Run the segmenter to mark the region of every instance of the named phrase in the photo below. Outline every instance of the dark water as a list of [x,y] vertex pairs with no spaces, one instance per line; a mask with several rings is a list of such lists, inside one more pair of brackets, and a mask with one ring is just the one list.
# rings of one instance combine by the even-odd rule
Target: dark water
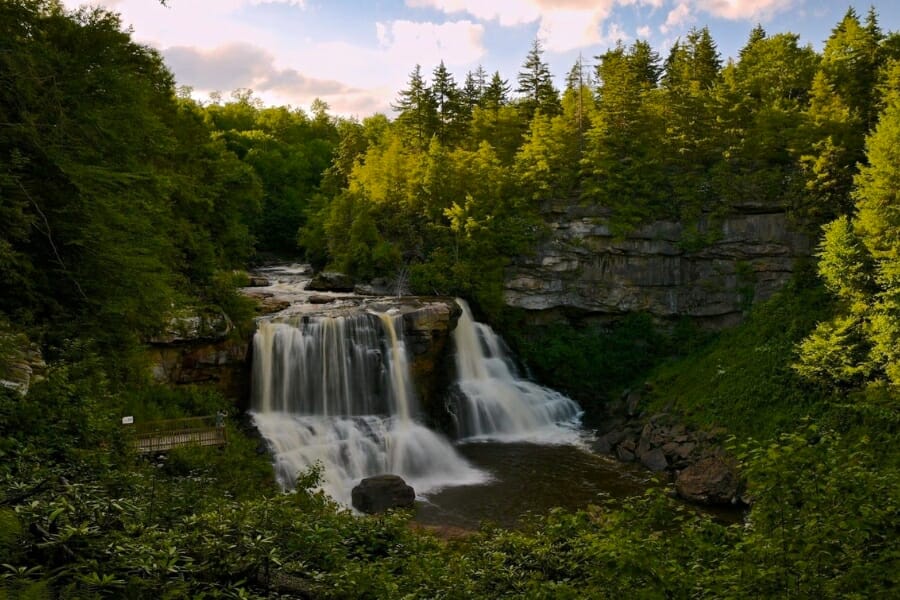
[[653,483],[651,473],[637,466],[624,464],[606,456],[600,456],[570,445],[544,445],[520,443],[475,442],[457,446],[458,451],[476,467],[490,473],[494,480],[483,485],[451,487],[430,495],[426,502],[418,502],[415,521],[424,525],[436,525],[475,529],[485,520],[504,527],[514,527],[525,512],[546,513],[555,506],[576,510],[607,497],[619,498],[640,495]]

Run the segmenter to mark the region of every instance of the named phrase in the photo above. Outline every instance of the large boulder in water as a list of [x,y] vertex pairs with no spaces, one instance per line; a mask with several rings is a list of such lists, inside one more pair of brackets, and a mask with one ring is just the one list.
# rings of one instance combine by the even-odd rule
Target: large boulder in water
[[352,504],[359,511],[370,514],[377,514],[393,508],[410,508],[414,505],[415,491],[399,475],[385,474],[364,478],[352,491]]
[[307,290],[316,291],[347,292],[353,292],[355,285],[351,277],[343,273],[331,271],[324,271],[315,275],[309,282],[306,287]]

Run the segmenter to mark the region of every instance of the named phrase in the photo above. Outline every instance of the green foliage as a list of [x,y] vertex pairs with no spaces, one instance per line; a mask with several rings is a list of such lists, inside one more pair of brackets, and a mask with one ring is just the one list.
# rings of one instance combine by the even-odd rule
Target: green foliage
[[650,315],[636,314],[606,326],[590,325],[578,327],[565,323],[540,326],[513,325],[507,328],[506,333],[521,359],[539,380],[576,398],[590,413],[602,408],[603,403],[618,396],[623,388],[640,382],[649,370],[665,358],[680,351],[680,343],[686,343],[685,336],[694,337],[698,332],[687,333],[683,326],[675,334],[668,334],[654,323]]
[[744,449],[745,471],[750,483],[747,492],[755,499],[744,539],[734,549],[730,562],[734,565],[754,565],[747,582],[745,572],[740,572],[741,583],[761,596],[841,598],[889,597],[898,585],[896,531],[900,507],[897,503],[900,475],[896,463],[886,462],[882,449],[866,436],[859,439],[843,438],[812,424],[768,444]]
[[559,94],[553,84],[549,67],[543,59],[543,47],[539,39],[536,37],[517,77],[518,85],[517,90],[521,95],[518,105],[526,122],[531,121],[537,112],[551,116],[559,112]]
[[789,427],[800,418],[810,414],[822,415],[833,392],[826,387],[808,383],[790,367],[796,344],[809,334],[820,320],[830,314],[831,306],[822,289],[810,285],[808,277],[794,282],[773,298],[752,308],[746,321],[733,329],[721,332],[713,340],[683,358],[663,364],[648,378],[653,387],[652,402],[658,408],[669,407],[702,426],[723,426],[736,435],[766,438]]
[[888,104],[877,126],[866,142],[868,164],[861,167],[855,181],[856,214],[852,218],[840,217],[824,228],[825,234],[820,247],[820,275],[842,302],[841,311],[830,321],[822,323],[802,345],[798,371],[804,375],[821,381],[856,384],[866,380],[883,378],[896,387],[900,382],[900,299],[900,246],[896,234],[900,221],[900,196],[897,191],[900,184],[898,144],[900,140],[900,100],[888,90]]

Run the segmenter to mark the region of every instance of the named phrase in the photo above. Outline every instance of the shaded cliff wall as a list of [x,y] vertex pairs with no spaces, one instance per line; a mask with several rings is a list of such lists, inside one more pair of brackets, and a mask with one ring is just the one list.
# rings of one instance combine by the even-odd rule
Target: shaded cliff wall
[[535,255],[523,258],[508,271],[505,286],[506,305],[531,311],[561,311],[613,316],[634,312],[645,312],[659,318],[691,317],[710,327],[730,326],[739,322],[750,302],[767,299],[791,278],[798,259],[810,256],[811,249],[808,237],[791,229],[787,215],[782,211],[737,212],[699,229],[710,242],[695,250],[686,249],[688,233],[682,224],[668,221],[652,222],[623,237],[615,237],[604,223],[602,209],[573,206],[556,207],[546,214],[552,232],[550,238],[540,245]]

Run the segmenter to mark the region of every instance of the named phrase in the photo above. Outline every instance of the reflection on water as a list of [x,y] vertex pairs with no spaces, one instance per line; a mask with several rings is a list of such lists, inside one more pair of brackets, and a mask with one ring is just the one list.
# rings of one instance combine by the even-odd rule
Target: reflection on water
[[478,527],[483,520],[505,527],[514,527],[525,512],[545,513],[556,506],[576,510],[607,497],[617,498],[640,495],[647,487],[652,475],[642,468],[617,462],[610,457],[599,456],[573,445],[548,445],[521,443],[476,442],[459,445],[456,449],[474,466],[492,475],[491,482],[479,485],[450,487],[428,495],[426,501],[418,503],[415,521],[427,525],[445,525],[473,529]]

